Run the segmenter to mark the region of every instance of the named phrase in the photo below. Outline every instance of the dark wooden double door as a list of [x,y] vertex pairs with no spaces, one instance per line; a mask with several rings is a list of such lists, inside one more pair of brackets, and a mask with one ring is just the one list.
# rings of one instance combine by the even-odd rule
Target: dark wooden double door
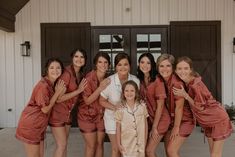
[[131,72],[136,73],[137,64],[137,60],[140,55],[145,52],[150,52],[154,55],[155,59],[162,53],[167,53],[168,44],[168,26],[151,26],[133,27],[129,26],[115,27],[116,26],[108,27],[109,26],[101,27],[91,27],[89,23],[69,24],[61,23],[56,23],[50,24],[41,24],[41,33],[42,53],[41,57],[42,61],[42,71],[43,71],[46,60],[51,57],[57,57],[61,58],[65,66],[71,62],[70,53],[74,48],[84,48],[87,52],[88,58],[86,68],[89,71],[92,67],[92,60],[97,52],[102,51],[107,52],[110,56],[112,61],[111,70],[112,72],[114,69],[113,64],[114,58],[119,52],[124,52],[130,55],[132,62],[132,66]]
[[136,74],[137,65],[139,56],[143,53],[148,52],[152,53],[156,61],[158,56],[162,53],[167,53],[168,44],[168,26],[133,26],[111,27],[105,26],[107,27],[93,27],[92,32],[92,56],[94,56],[98,51],[102,51],[106,52],[110,55],[112,64],[111,66],[111,70],[114,71],[114,59],[117,54],[121,52],[128,53],[131,58],[131,73]]
[[194,64],[195,70],[199,72],[208,87],[212,92],[213,95],[219,100],[221,100],[221,49],[220,44],[221,40],[220,23],[219,21],[197,21],[193,22],[171,22],[169,26],[96,26],[92,27],[89,23],[65,23],[41,24],[41,48],[42,72],[44,69],[45,61],[51,57],[58,57],[64,62],[65,66],[71,62],[70,53],[74,48],[84,48],[87,52],[88,58],[86,67],[86,71],[92,69],[92,61],[96,53],[100,51],[107,52],[110,56],[112,61],[111,72],[114,70],[113,62],[116,55],[121,52],[124,52],[130,55],[132,63],[131,71],[134,75],[136,73],[138,57],[145,52],[151,52],[154,56],[156,60],[159,55],[163,53],[172,53],[176,58],[182,56],[188,56],[193,60]]
[[202,76],[203,80],[206,84],[209,89],[216,98],[221,101],[221,46],[220,44],[221,40],[221,36],[220,27],[221,23],[218,21],[194,21],[189,22],[171,22],[169,26],[143,26],[115,27],[94,27],[92,30],[92,56],[96,54],[96,52],[101,51],[105,51],[109,53],[113,61],[116,54],[120,52],[126,52],[131,56],[132,66],[131,72],[136,75],[137,61],[140,55],[145,52],[149,52],[153,54],[156,60],[158,56],[164,53],[169,53],[175,56],[176,59],[181,56],[186,56],[190,57],[193,61],[195,70]]
[[194,66],[194,70],[198,72],[202,77],[203,81],[204,81],[211,92],[212,92],[213,96],[217,98],[217,100],[221,101],[221,21],[198,21],[194,22],[187,21],[189,22],[170,22],[170,50],[169,52],[173,54],[176,58],[182,56],[186,56],[190,57],[193,61]]

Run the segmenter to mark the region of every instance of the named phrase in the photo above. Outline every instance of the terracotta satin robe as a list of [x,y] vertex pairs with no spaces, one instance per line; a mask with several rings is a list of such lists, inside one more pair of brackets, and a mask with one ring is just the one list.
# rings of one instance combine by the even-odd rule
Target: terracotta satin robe
[[47,126],[48,125],[49,115],[42,112],[41,108],[47,105],[49,105],[51,97],[54,95],[53,86],[50,81],[45,78],[42,78],[36,86],[34,87],[30,100],[27,105],[24,109],[19,120],[19,122],[16,131],[16,138],[26,143],[30,144],[34,144],[39,145],[40,141],[44,140],[44,137]]
[[[51,113],[50,122],[49,120],[50,125],[54,127],[58,126],[62,126],[65,124],[71,124],[71,112],[74,106],[77,101],[78,96],[76,96],[72,98],[63,102],[55,104]],[[72,65],[68,66],[67,66],[64,71],[60,78],[60,80],[63,80],[67,88],[66,93],[69,93],[74,91],[77,90],[79,80],[77,80],[76,75],[74,69]]]
[[[77,114],[78,120],[80,120],[90,122],[99,123],[97,122],[103,121],[104,107],[102,107],[99,103],[99,99],[98,97],[95,101],[88,105],[86,105],[83,101],[79,104],[78,111],[78,116]],[[99,82],[96,73],[97,72],[93,70],[87,74],[85,78],[86,78],[87,82],[87,86],[84,90],[82,94],[83,98],[86,97],[86,98],[90,96],[99,86]]]
[[194,99],[194,105],[191,105],[191,108],[196,119],[200,125],[202,127],[207,130],[208,128],[212,128],[211,136],[216,140],[223,139],[227,137],[231,134],[232,130],[232,127],[227,113],[224,108],[219,102],[215,100],[210,92],[203,82],[201,81],[201,77],[197,77],[192,81],[188,84],[188,93],[190,97]]
[[[173,87],[180,88],[182,87],[180,86],[184,86],[184,83],[174,74],[173,73],[166,84],[167,96],[167,102],[168,110],[170,114],[171,120],[171,127],[173,127],[174,126],[175,112],[176,105],[175,102],[176,101],[180,99],[184,99],[183,97],[175,96],[173,92]],[[179,132],[181,136],[189,136],[192,132],[195,125],[195,120],[193,116],[192,112],[189,105],[187,101],[185,101],[183,108],[183,114],[180,126],[180,128]]]
[[[146,86],[143,82],[141,82],[140,87],[140,91],[141,99],[143,99],[146,103],[147,108],[149,116],[148,119],[148,129],[151,130],[152,128],[153,123],[157,106],[157,100],[162,100],[166,99],[166,94],[163,80],[158,77],[157,77],[155,81]],[[159,121],[157,128],[159,134],[163,135],[168,129],[170,122],[170,117],[165,105],[164,104],[160,120]]]

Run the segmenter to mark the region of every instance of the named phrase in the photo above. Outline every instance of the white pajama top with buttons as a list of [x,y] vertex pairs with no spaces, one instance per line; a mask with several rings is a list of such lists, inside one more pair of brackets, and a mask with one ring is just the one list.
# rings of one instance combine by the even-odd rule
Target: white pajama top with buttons
[[[121,98],[122,86],[117,73],[114,74],[110,76],[109,77],[111,81],[111,83],[102,91],[100,95],[114,105],[117,105],[121,103]],[[104,114],[104,120],[106,133],[111,134],[116,134],[116,122],[114,118],[114,111],[111,110],[106,108]],[[129,74],[128,75],[128,80],[132,80],[136,82],[139,88],[139,80],[136,76]]]

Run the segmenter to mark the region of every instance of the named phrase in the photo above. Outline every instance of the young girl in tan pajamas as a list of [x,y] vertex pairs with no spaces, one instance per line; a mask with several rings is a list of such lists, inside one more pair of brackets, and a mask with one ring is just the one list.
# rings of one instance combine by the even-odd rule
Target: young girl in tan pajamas
[[140,102],[139,100],[138,87],[136,83],[134,81],[130,80],[130,81],[125,82],[122,87],[122,102],[123,108],[118,109],[115,113],[116,127],[116,135],[118,147],[123,157],[145,157],[145,150],[147,139],[147,121],[148,113],[145,104]]

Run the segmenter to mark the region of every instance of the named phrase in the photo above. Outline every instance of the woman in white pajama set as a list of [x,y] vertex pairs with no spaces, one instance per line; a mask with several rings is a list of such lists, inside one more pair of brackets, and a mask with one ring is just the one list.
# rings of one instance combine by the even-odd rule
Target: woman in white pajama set
[[116,73],[114,74],[109,77],[111,81],[110,85],[104,90],[101,92],[100,103],[101,105],[105,107],[104,120],[105,126],[105,130],[109,137],[112,147],[112,157],[120,157],[120,155],[117,144],[116,139],[116,122],[114,117],[114,113],[116,109],[120,108],[121,100],[122,84],[128,80],[132,80],[136,82],[139,87],[139,81],[137,77],[133,75],[129,74],[130,68],[130,60],[129,56],[125,53],[119,53],[115,58],[114,64],[115,64]]

